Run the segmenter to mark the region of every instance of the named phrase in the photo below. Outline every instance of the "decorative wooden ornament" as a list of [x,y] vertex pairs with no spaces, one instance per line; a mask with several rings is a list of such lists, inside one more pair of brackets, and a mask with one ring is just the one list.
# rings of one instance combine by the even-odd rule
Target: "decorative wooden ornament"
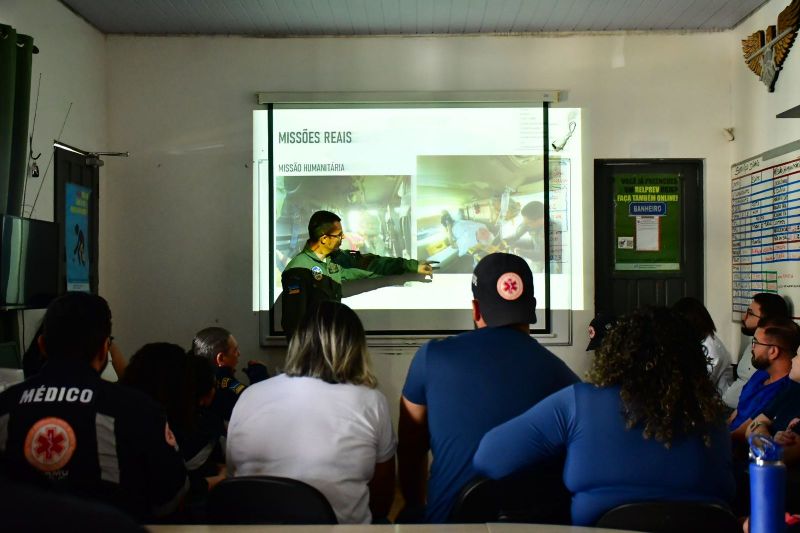
[[759,30],[742,41],[742,47],[745,60],[748,66],[768,88],[768,92],[773,92],[777,77],[794,41],[800,26],[800,0],[795,0],[778,15],[777,26],[771,25],[765,30]]

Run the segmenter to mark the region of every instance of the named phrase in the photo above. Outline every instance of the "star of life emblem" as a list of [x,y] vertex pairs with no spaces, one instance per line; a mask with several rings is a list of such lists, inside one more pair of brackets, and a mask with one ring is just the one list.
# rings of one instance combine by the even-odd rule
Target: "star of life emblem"
[[520,276],[513,272],[508,272],[499,276],[497,283],[497,292],[503,299],[511,301],[518,299],[522,294],[524,289],[523,282]]
[[72,427],[64,420],[53,417],[49,417],[40,420],[30,428],[27,434],[24,447],[24,453],[27,460],[33,467],[42,472],[51,472],[63,468],[71,459],[76,448],[76,438]]

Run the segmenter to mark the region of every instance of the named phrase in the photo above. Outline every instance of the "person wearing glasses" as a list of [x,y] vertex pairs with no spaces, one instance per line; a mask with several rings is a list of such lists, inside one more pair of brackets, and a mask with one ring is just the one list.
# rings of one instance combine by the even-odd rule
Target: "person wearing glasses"
[[[780,295],[771,293],[756,293],[746,311],[742,314],[741,325],[741,333],[747,337],[752,337],[760,320],[775,317],[790,318],[790,314],[785,300]],[[737,378],[723,393],[723,401],[729,408],[733,409],[737,407],[740,395],[744,387],[756,370],[751,363],[751,342],[744,342],[743,350],[739,358],[736,373]]]
[[737,407],[729,418],[729,428],[734,441],[743,441],[748,427],[790,382],[789,373],[800,342],[798,327],[791,319],[781,317],[760,320],[752,338],[751,361],[756,371],[742,390]]
[[308,225],[309,238],[303,250],[288,263],[281,276],[283,292],[282,326],[287,338],[291,338],[300,320],[307,310],[322,301],[333,301],[340,302],[342,297],[342,284],[352,280],[410,273],[432,275],[433,269],[429,263],[412,259],[382,257],[377,255],[365,254],[355,251],[344,251],[340,249],[345,234],[339,216],[329,211],[317,211],[312,216]]
[[784,447],[783,461],[788,465],[800,464],[800,420],[800,355],[794,356],[789,374],[790,382],[782,392],[752,421],[747,430],[747,437],[753,434],[760,434],[774,437],[776,442]]

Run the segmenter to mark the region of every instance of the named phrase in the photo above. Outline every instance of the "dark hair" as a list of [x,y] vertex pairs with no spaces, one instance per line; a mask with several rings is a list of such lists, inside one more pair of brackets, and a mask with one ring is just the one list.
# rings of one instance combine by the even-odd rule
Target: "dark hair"
[[193,339],[191,352],[195,355],[207,358],[212,363],[216,364],[216,355],[221,352],[225,353],[227,351],[231,334],[227,329],[221,327],[213,326],[204,329],[198,332]]
[[521,213],[523,217],[528,219],[535,220],[533,219],[543,218],[544,214],[544,206],[542,202],[537,201],[533,201],[528,203],[522,208]]
[[339,216],[331,212],[322,210],[314,212],[309,221],[308,228],[309,240],[312,242],[317,242],[323,236],[333,229],[335,223],[341,221]]
[[193,384],[194,396],[196,404],[203,397],[216,387],[216,376],[214,366],[206,357],[190,354],[186,356],[187,374],[191,383]]
[[790,315],[786,301],[779,294],[769,293],[758,293],[753,296],[752,300],[760,306],[760,310],[761,318],[768,317],[790,317]]
[[443,211],[440,220],[441,226],[447,227],[453,225],[454,221],[452,217],[449,212],[445,211]]
[[628,429],[641,426],[644,438],[654,438],[668,447],[674,439],[682,435],[701,433],[706,444],[710,446],[710,431],[713,426],[724,423],[724,408],[714,384],[708,379],[707,362],[702,346],[684,320],[673,311],[665,307],[646,307],[622,318],[608,334],[603,344],[596,352],[588,377],[591,382],[600,387],[619,386],[623,412]]
[[193,426],[196,402],[193,381],[187,374],[187,357],[184,350],[175,344],[159,342],[145,344],[132,356],[120,381],[125,385],[141,390],[163,406],[170,424],[178,428],[185,428]]
[[329,383],[349,383],[374,388],[378,383],[371,371],[364,329],[356,313],[347,306],[338,302],[330,301],[323,301],[309,310],[302,318],[288,348],[285,371],[288,376],[304,376],[317,378]]
[[111,333],[111,313],[106,300],[99,296],[81,292],[68,292],[50,303],[43,320],[43,335],[46,353],[48,359],[63,358],[75,359],[89,363],[96,357]]
[[792,319],[780,316],[772,316],[774,317],[761,318],[758,323],[757,327],[763,329],[763,334],[773,343],[788,353],[790,357],[794,357],[800,344],[800,327]]
[[688,322],[696,332],[700,341],[716,333],[716,328],[712,318],[702,302],[693,297],[684,297],[677,301],[672,308]]

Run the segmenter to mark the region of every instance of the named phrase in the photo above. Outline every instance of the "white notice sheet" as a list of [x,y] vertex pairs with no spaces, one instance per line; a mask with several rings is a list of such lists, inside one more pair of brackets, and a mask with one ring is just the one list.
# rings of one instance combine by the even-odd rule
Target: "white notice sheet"
[[659,221],[660,217],[656,216],[636,216],[636,235],[635,242],[637,251],[660,251],[660,237],[659,233],[660,227]]

